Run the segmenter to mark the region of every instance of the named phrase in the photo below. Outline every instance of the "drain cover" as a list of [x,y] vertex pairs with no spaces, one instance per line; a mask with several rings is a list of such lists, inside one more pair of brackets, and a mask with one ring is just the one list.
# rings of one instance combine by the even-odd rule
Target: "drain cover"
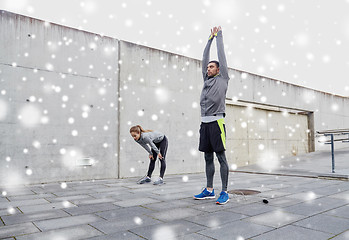
[[242,189],[236,189],[232,190],[230,190],[227,192],[231,194],[242,195],[252,195],[262,193],[259,191],[254,190]]

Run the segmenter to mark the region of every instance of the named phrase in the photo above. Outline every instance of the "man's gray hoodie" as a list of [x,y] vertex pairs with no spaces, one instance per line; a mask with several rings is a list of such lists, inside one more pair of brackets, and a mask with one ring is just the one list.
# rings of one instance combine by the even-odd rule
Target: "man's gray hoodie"
[[[159,150],[154,143],[158,143],[162,141],[164,137],[164,134],[154,131],[150,132],[142,132],[139,139],[135,141],[138,143],[150,154],[152,154],[151,148],[152,149],[158,154],[161,152]],[[148,144],[150,145],[151,149],[149,148]]]
[[202,71],[204,82],[203,88],[201,94],[200,100],[201,110],[201,116],[213,116],[219,114],[225,115],[225,101],[229,78],[228,71],[227,63],[224,50],[222,31],[218,31],[216,38],[217,48],[217,52],[219,64],[219,74],[213,77],[209,78],[207,74],[207,66],[209,62],[210,54],[210,48],[214,37],[210,38],[204,50],[202,64]]

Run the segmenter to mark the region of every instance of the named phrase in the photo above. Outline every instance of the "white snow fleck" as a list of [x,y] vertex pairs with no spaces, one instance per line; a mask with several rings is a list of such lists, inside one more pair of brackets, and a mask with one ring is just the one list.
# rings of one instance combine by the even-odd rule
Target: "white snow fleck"
[[46,69],[50,71],[53,71],[54,70],[54,66],[50,63],[46,63],[45,66]]
[[231,170],[236,170],[237,169],[237,165],[235,164],[231,164]]
[[188,132],[187,130],[187,135],[188,137],[192,137],[193,135],[193,131],[189,130]]
[[32,145],[37,149],[40,149],[41,147],[41,143],[38,141],[33,141]]
[[27,168],[29,169],[26,169],[26,174],[29,176],[33,174],[31,173],[33,173],[31,169]]
[[62,97],[62,101],[67,102],[69,98],[69,97],[65,95],[63,96]]
[[189,178],[187,175],[186,175],[182,177],[182,181],[184,182],[188,182]]
[[134,219],[134,221],[137,225],[141,225],[143,222],[143,220],[139,217],[134,217],[133,221]]
[[17,211],[12,207],[8,207],[7,210],[7,211],[9,214],[13,214]]
[[70,124],[73,124],[75,122],[74,118],[70,117],[68,120],[69,125]]

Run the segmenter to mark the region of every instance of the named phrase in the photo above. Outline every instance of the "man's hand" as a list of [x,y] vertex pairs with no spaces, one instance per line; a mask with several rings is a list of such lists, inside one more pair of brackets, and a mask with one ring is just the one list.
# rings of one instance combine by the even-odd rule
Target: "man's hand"
[[211,34],[210,38],[211,38],[217,35],[218,32],[221,31],[221,26],[217,26],[219,27],[213,27],[215,28],[211,29]]
[[153,154],[149,154],[149,159],[155,160],[154,159]]
[[158,156],[161,161],[163,158],[160,152],[158,155]]

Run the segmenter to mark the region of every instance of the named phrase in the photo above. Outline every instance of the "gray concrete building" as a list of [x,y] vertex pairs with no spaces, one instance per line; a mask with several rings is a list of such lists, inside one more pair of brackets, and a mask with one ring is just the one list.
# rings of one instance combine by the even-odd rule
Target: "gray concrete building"
[[[204,171],[203,155],[197,150],[200,120],[199,98],[202,86],[201,61],[183,56],[92,33],[87,32],[0,10],[0,43],[2,47],[0,54],[0,158],[1,162],[0,185],[78,180],[133,177],[145,175],[148,164],[147,153],[134,142],[129,133],[129,127],[139,124],[148,129],[153,129],[165,133],[169,140],[169,148],[167,158],[167,174],[195,173]],[[230,68],[230,81],[226,101],[227,159],[232,169],[248,165],[258,164],[270,170],[284,158],[330,147],[317,142],[315,131],[327,129],[348,128],[349,120],[349,98],[326,93]],[[343,147],[341,143],[336,144],[337,149]]]

